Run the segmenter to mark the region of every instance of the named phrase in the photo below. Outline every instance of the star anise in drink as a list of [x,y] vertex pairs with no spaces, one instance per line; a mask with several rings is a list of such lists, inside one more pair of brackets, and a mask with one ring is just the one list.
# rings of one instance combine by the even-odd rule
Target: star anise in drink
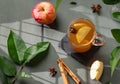
[[72,33],[75,33],[73,34],[77,33],[77,30],[75,28],[71,27],[70,27],[69,31]]

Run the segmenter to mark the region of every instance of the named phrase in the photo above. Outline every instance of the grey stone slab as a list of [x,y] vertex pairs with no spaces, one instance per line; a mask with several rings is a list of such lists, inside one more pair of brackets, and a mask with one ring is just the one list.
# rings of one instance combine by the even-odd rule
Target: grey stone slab
[[[45,25],[43,40],[51,42],[54,48],[51,47],[50,50],[48,58],[39,66],[34,67],[36,68],[30,67],[28,67],[24,69],[25,71],[29,72],[33,75],[35,80],[27,79],[19,79],[19,83],[15,83],[18,84],[29,84],[33,83],[38,84],[62,84],[63,82],[62,78],[59,72],[56,78],[50,78],[49,76],[48,67],[51,66],[50,63],[58,68],[57,64],[56,63],[56,58],[59,57],[63,58],[63,59],[67,64],[77,75],[81,80],[83,84],[105,84],[108,80],[109,82],[110,78],[113,84],[119,84],[120,80],[119,81],[120,75],[120,74],[118,74],[120,71],[119,66],[116,70],[114,74],[112,79],[111,79],[110,74],[109,57],[112,50],[116,46],[120,44],[116,43],[111,34],[110,30],[115,28],[119,28],[119,23],[111,19],[110,12],[112,6],[103,4],[102,0],[76,0],[74,1],[78,4],[74,5],[69,3],[74,0],[63,0],[61,5],[58,10],[56,19],[54,23],[50,25]],[[42,1],[40,0],[28,0],[1,0],[0,3],[0,11],[1,9],[0,16],[0,50],[2,54],[6,55],[7,50],[6,45],[7,37],[9,33],[9,30],[13,30],[13,31],[21,36],[26,43],[27,46],[29,46],[36,43],[41,41],[41,31],[40,24],[34,21],[31,14],[32,10],[32,9],[37,2]],[[67,31],[67,28],[71,21],[76,18],[87,18],[91,20],[95,25],[98,32],[106,37],[106,45],[100,48],[99,49],[93,56],[89,63],[90,63],[89,66],[86,66],[81,63],[80,63],[67,54],[59,47],[59,43],[64,36]],[[98,59],[103,61],[105,65],[103,74],[100,80],[101,81],[94,81],[89,78],[89,71],[90,65],[93,61]],[[102,7],[100,15],[95,14],[97,13],[92,13],[91,7],[93,3],[100,4]],[[75,84],[74,83],[70,77],[69,78],[71,84]],[[55,6],[55,0],[50,0],[54,4]]]
[[38,42],[41,42],[41,37],[39,36],[34,35],[22,32],[21,31],[21,36],[25,42],[30,44],[34,44]]
[[0,26],[0,35],[6,37],[8,37],[10,32],[11,31],[15,32],[15,33],[20,35],[20,31],[17,30],[12,28]]
[[64,54],[66,54],[59,46],[59,42],[49,39],[44,38],[44,41],[46,41],[50,42],[53,46],[55,48],[56,52]]
[[9,29],[5,27],[0,26],[0,35],[6,36],[7,37],[9,35],[10,29]]
[[61,32],[51,28],[44,28],[44,37],[45,37],[55,40],[59,41],[64,37],[65,33]]
[[19,21],[14,21],[16,22],[5,23],[1,23],[1,26],[12,29],[19,30],[20,30],[20,28],[21,22]]
[[21,31],[24,32],[34,35],[41,36],[41,26],[40,25],[36,25],[25,23],[23,21]]
[[[1,9],[0,18],[1,18],[0,23],[6,23],[18,21],[22,21],[20,20],[31,18],[31,13],[32,9],[37,2],[38,2],[40,1],[35,1],[31,0],[27,1],[28,0],[24,1],[26,0],[19,0],[21,1],[17,0],[18,1],[14,0],[1,0],[0,3],[0,11]],[[26,2],[27,2],[27,7],[26,5],[25,1]]]
[[58,52],[57,53],[60,58],[67,58],[69,56],[67,54],[63,54],[62,52],[62,54]]
[[6,37],[0,36],[0,44],[6,46],[7,42],[7,38]]
[[22,20],[22,22],[35,25],[41,25],[35,21],[34,18],[30,18],[28,19]]
[[7,53],[8,50],[6,46],[0,44],[0,55],[4,56],[8,56],[8,51]]

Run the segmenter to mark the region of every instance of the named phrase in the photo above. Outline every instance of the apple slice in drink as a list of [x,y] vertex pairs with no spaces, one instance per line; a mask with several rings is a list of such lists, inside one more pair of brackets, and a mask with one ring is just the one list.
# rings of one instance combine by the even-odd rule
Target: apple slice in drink
[[76,23],[72,25],[74,26],[73,27],[77,30],[80,30],[78,29],[84,26],[86,26],[86,24],[84,23]]
[[76,35],[77,42],[80,43],[84,40],[85,40],[86,37],[91,30],[91,27],[87,26],[84,26],[80,28],[79,29]]

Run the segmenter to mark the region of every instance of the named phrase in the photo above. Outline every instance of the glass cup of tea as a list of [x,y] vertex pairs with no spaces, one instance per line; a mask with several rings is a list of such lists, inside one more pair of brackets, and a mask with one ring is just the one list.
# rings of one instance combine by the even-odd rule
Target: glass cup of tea
[[102,46],[106,43],[105,42],[103,39],[103,37],[102,37],[98,34],[96,33],[96,29],[94,24],[88,19],[84,18],[76,18],[78,19],[74,19],[70,24],[68,28],[67,33],[71,48],[75,51],[81,53],[86,52],[90,50],[92,46]]

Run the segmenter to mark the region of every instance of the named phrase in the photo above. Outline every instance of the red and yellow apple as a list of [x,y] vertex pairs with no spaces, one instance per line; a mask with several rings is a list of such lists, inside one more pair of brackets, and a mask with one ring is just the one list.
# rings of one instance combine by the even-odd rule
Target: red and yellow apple
[[36,21],[41,24],[50,24],[55,20],[56,16],[55,8],[51,2],[46,1],[42,1],[42,2],[37,3],[34,7],[32,11],[32,15],[35,20]]

